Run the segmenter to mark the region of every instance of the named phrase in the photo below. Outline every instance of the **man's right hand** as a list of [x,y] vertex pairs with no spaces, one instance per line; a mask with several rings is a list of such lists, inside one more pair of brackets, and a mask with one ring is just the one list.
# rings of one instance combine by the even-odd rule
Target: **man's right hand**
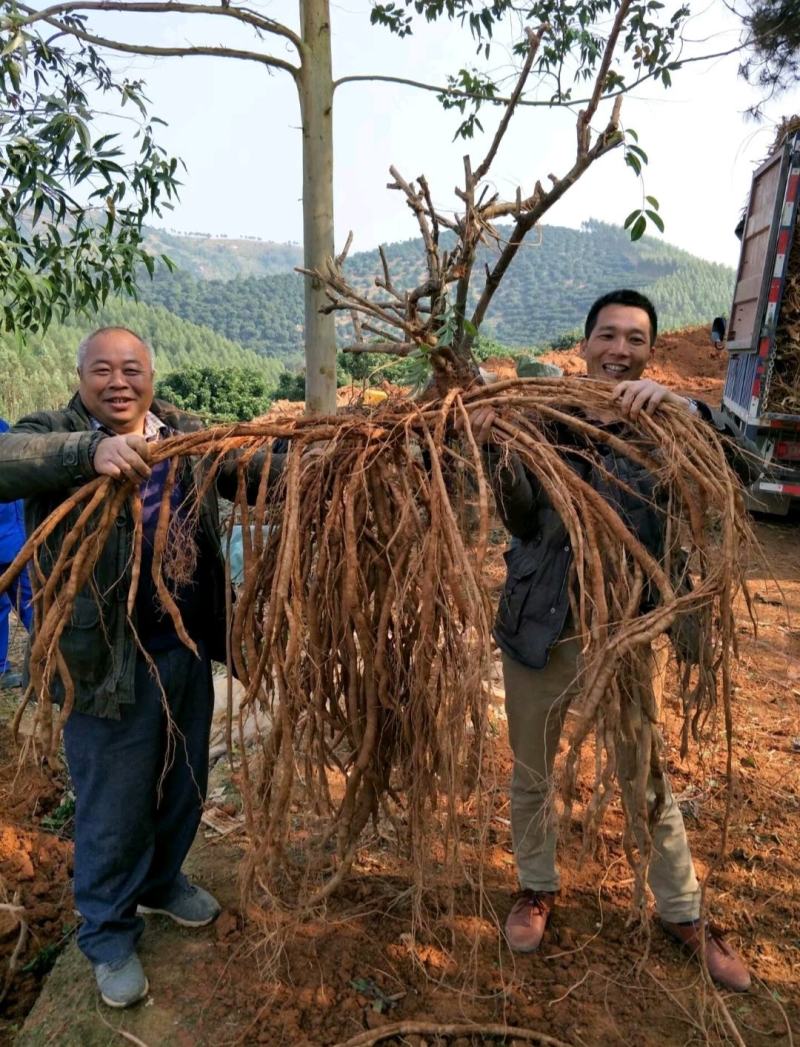
[[[496,418],[496,413],[493,407],[489,406],[479,406],[474,409],[469,411],[468,415],[472,432],[476,442],[480,445],[484,445],[490,441],[491,430]],[[458,427],[461,427],[460,420]]]
[[97,474],[110,476],[116,478],[125,478],[137,483],[148,478],[151,472],[148,462],[150,448],[143,435],[130,435],[106,436],[98,442],[95,452],[93,462],[94,469]]

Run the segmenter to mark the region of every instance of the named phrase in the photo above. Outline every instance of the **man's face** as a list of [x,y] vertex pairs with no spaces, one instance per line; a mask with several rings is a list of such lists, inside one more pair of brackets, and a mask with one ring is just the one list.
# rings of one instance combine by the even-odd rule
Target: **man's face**
[[601,308],[596,323],[588,339],[584,340],[581,346],[581,355],[585,361],[588,377],[615,383],[640,378],[652,355],[650,319],[646,311],[637,307],[615,304]]
[[97,335],[90,344],[79,372],[79,394],[86,408],[97,420],[117,434],[142,433],[145,416],[150,408],[154,397],[153,371],[148,350],[135,336],[126,331],[110,330]]

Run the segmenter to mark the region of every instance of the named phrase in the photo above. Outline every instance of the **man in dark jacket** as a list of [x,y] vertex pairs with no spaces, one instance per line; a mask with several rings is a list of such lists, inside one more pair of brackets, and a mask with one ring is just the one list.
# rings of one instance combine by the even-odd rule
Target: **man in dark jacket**
[[[0,691],[20,686],[22,682],[22,675],[11,663],[8,658],[10,613],[13,608],[25,628],[30,631],[32,616],[30,582],[26,567],[17,577],[8,591],[0,594]],[[8,503],[0,503],[0,575],[4,572],[17,555],[25,542],[25,533],[22,501],[15,501]],[[5,419],[0,419],[0,433],[7,432],[9,427]]]
[[[147,995],[148,983],[135,950],[145,924],[138,912],[159,912],[188,927],[201,927],[216,919],[220,906],[209,893],[189,882],[180,869],[198,827],[207,785],[209,732],[213,707],[210,658],[225,659],[225,587],[216,490],[207,484],[196,520],[184,513],[202,479],[204,463],[183,462],[171,498],[171,533],[180,533],[180,547],[193,546],[190,571],[168,583],[199,656],[181,643],[155,595],[150,573],[155,532],[169,462],[148,465],[150,444],[173,433],[197,430],[199,421],[154,398],[152,349],[133,331],[116,327],[99,329],[82,342],[78,354],[79,391],[64,410],[29,415],[0,437],[0,499],[24,498],[29,533],[74,490],[98,475],[132,480],[140,485],[143,537],[140,581],[132,617],[127,616],[127,600],[133,556],[133,524],[130,505],[121,512],[86,588],[76,598],[72,615],[59,644],[74,686],[74,708],[65,725],[64,746],[76,796],[74,899],[83,919],[77,941],[93,967],[103,1001],[112,1007],[126,1007]],[[46,572],[78,514],[73,511],[53,535],[40,560]],[[226,461],[216,479],[221,494],[234,497],[237,481],[236,461]],[[274,454],[270,470],[277,476],[284,459]],[[56,701],[63,696],[63,686],[57,679],[52,687]],[[257,488],[256,461],[250,481]]]
[[[571,620],[568,580],[573,555],[566,528],[535,479],[515,460],[506,464],[495,463],[491,448],[487,451],[500,511],[513,539],[506,556],[508,574],[493,633],[502,653],[509,737],[514,756],[511,790],[512,835],[522,890],[506,919],[506,937],[513,950],[529,953],[539,948],[560,883],[556,863],[556,829],[548,801],[555,757],[567,710],[576,693],[581,644]],[[648,299],[635,291],[619,290],[597,300],[587,316],[582,352],[588,377],[613,383],[622,414],[633,419],[642,411],[653,413],[662,403],[674,404],[725,431],[725,421],[703,404],[683,398],[641,375],[652,355],[657,329],[656,311]],[[694,952],[699,952],[703,935],[709,971],[724,986],[739,991],[749,988],[750,976],[739,958],[722,937],[700,921],[700,893],[681,814],[668,787],[654,832],[649,881],[663,925],[668,933]],[[664,523],[654,495],[655,481],[643,467],[605,446],[594,446],[595,463],[585,453],[565,454],[573,469],[609,501],[654,557],[664,554]],[[620,783],[626,802],[632,793],[636,753],[620,753]],[[486,444],[494,417],[490,408],[475,411],[471,423],[478,440]],[[624,422],[597,423],[612,433],[624,431]],[[565,428],[558,443],[568,447],[573,439]]]

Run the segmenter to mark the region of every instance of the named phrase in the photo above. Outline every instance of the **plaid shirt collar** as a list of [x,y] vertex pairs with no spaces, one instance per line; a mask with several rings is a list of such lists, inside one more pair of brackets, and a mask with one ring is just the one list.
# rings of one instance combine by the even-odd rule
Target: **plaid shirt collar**
[[[169,427],[151,411],[148,411],[144,420],[144,437],[149,442],[155,441],[166,438],[170,432]],[[89,416],[93,430],[100,431],[111,436],[118,435],[116,433],[93,416]]]

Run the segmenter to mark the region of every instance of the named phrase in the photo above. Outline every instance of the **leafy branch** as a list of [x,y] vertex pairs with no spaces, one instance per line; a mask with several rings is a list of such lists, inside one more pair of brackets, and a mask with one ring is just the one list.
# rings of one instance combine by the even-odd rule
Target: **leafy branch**
[[[8,0],[0,5],[0,232],[0,280],[4,289],[0,304],[0,330],[21,334],[45,329],[54,317],[64,318],[71,310],[97,310],[112,292],[134,293],[136,272],[142,264],[152,273],[156,261],[143,247],[142,223],[151,215],[160,215],[178,194],[178,160],[166,154],[156,141],[157,120],[150,118],[142,82],[116,79],[94,47],[75,52],[31,31],[18,7]],[[135,111],[134,130],[126,141],[117,131],[96,137],[91,130],[97,98],[111,99],[117,114],[127,107]]]

